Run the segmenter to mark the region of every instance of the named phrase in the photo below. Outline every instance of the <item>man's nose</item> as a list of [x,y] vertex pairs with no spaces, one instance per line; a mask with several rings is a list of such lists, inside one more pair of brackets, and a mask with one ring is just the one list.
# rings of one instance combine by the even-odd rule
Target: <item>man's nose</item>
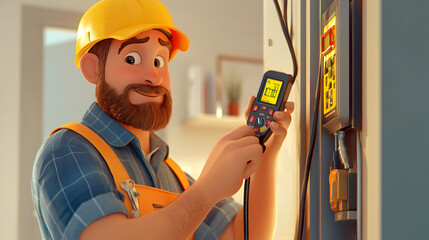
[[157,86],[161,84],[163,79],[159,73],[156,72],[157,68],[153,67],[149,69],[148,70],[145,75],[145,84],[151,85],[153,86]]

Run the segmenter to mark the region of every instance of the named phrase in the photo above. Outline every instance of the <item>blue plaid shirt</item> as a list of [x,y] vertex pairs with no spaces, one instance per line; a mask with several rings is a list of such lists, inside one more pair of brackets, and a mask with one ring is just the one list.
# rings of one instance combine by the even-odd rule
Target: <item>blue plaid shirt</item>
[[[63,128],[50,136],[42,145],[37,154],[33,170],[32,187],[33,199],[43,239],[78,239],[84,228],[97,219],[113,213],[129,214],[123,202],[125,196],[116,189],[112,176],[104,160],[99,153],[86,139],[74,132]],[[168,146],[158,137],[152,133],[150,137],[151,143],[151,153],[149,157],[145,156],[136,137],[108,115],[99,107],[97,103],[93,103],[81,122],[95,132],[107,142],[121,161],[130,177],[138,184],[154,187],[180,194],[183,190],[179,181],[163,160],[168,157]],[[194,239],[218,239],[223,233],[229,223],[241,206],[230,198],[222,201],[215,205],[194,234]],[[196,181],[187,175],[190,184]]]

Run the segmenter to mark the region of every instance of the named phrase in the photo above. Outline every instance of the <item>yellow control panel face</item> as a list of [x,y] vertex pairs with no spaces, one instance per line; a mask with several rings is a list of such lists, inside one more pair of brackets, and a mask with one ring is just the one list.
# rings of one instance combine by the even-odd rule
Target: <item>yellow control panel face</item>
[[260,101],[266,103],[276,105],[280,92],[283,82],[278,80],[273,80],[275,79],[268,78],[265,85]]
[[337,89],[336,79],[337,81],[336,72],[336,65],[337,67],[336,58],[336,50],[335,46],[336,40],[336,17],[334,16],[328,23],[328,24],[324,26],[323,32],[321,39],[321,44],[323,60],[322,76],[323,78],[323,114],[326,115],[331,112],[335,110],[337,104],[336,87]]

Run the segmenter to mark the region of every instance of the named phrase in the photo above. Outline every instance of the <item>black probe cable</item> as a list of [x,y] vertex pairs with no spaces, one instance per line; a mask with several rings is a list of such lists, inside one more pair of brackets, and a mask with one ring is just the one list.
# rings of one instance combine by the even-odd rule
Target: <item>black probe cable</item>
[[249,230],[248,226],[249,214],[249,206],[248,208],[249,202],[248,204],[249,200],[250,180],[250,177],[245,180],[244,193],[244,207],[243,211],[244,221],[244,239],[247,240],[249,239]]
[[277,14],[279,18],[284,35],[290,51],[293,63],[293,81],[295,80],[298,73],[298,68],[296,56],[295,52],[290,35],[288,26],[287,21],[287,0],[285,0],[284,6],[285,10],[284,14],[286,18],[283,18],[283,14],[282,14],[278,0],[273,0],[276,8]]
[[[304,223],[305,204],[308,181],[314,149],[316,137],[318,118],[319,107],[320,97],[320,81],[321,61],[319,58],[319,69],[317,79],[317,84],[315,104],[314,108],[312,130],[314,131],[311,133],[310,146],[307,156],[305,170],[301,192],[300,212],[299,219],[299,226],[298,239],[301,240],[303,231]],[[290,50],[291,51],[294,65],[294,72],[293,76],[295,80],[298,69],[297,70],[297,65],[295,53],[292,44],[290,36],[288,29],[287,20],[287,0],[285,0],[284,6],[285,10],[285,17],[282,16],[278,0],[274,0],[276,8],[282,27],[285,36]]]
[[319,69],[317,77],[317,81],[316,96],[313,114],[313,122],[311,130],[312,130],[311,135],[310,146],[306,161],[305,170],[301,192],[301,199],[300,204],[299,217],[298,240],[302,240],[304,221],[305,205],[307,188],[309,176],[315,144],[319,115],[320,91],[321,60],[319,58]]
[[[297,63],[295,51],[292,43],[287,23],[285,20],[286,17],[287,20],[287,0],[285,0],[285,19],[283,16],[279,5],[278,0],[273,0],[276,8],[277,12],[282,28],[287,43],[290,51],[293,63],[293,83],[295,80],[298,72],[298,68]],[[250,177],[245,180],[244,193],[244,204],[243,208],[244,226],[244,239],[247,240],[249,239],[249,205]],[[260,142],[264,153],[265,149],[265,146],[263,142]]]

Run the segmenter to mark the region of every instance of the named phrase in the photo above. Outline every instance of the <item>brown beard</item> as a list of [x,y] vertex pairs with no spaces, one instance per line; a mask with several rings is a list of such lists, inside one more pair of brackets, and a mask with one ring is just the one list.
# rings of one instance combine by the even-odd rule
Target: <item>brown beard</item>
[[[154,86],[139,84],[132,84],[127,86],[124,90],[122,94],[117,94],[117,91],[107,83],[106,83],[104,78],[100,78],[100,80],[96,87],[96,97],[99,104],[103,111],[104,111],[114,119],[119,122],[145,131],[155,131],[166,127],[171,117],[172,109],[172,101],[170,92],[165,87],[159,86]],[[159,95],[163,95],[163,103],[158,103],[152,102],[134,105],[129,102],[128,96],[129,90],[134,90],[138,92],[146,93],[150,94],[155,93]]]

